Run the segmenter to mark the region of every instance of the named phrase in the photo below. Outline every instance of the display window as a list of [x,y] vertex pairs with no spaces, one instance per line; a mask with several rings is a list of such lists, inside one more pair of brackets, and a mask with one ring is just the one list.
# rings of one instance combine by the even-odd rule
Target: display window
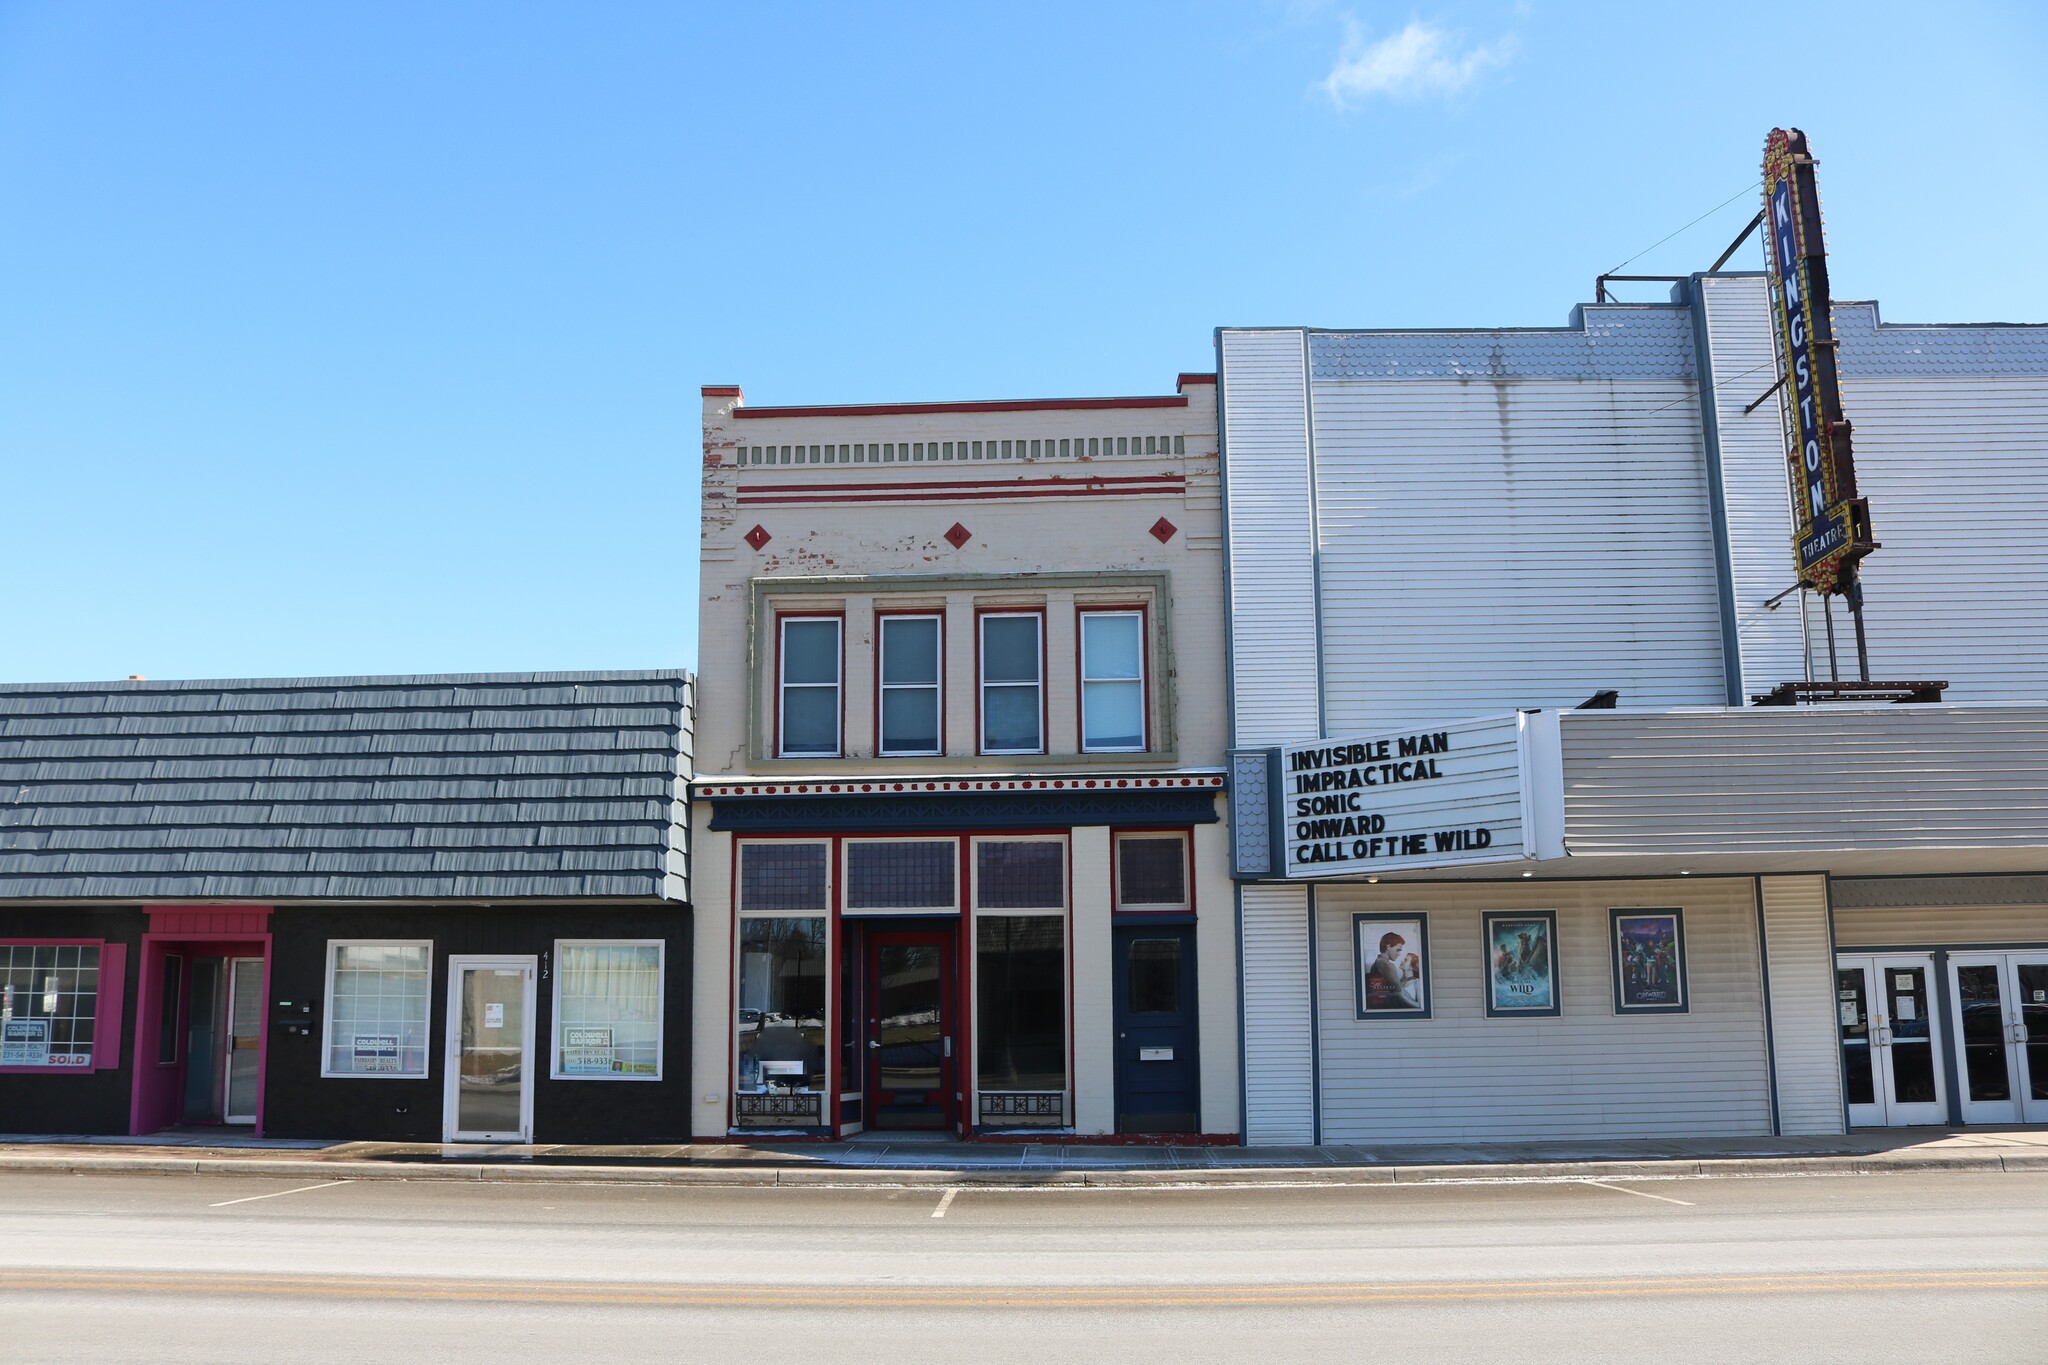
[[735,955],[735,1090],[738,1116],[744,1120],[784,1121],[806,1127],[823,1121],[823,1107],[816,1099],[828,1088],[829,918],[832,896],[832,848],[827,840],[754,840],[739,844],[739,900]]
[[100,1024],[102,944],[0,943],[0,1068],[26,1068],[56,1072],[83,1072],[95,1069],[96,1033]]
[[430,1034],[431,941],[328,941],[322,1077],[427,1077]]
[[555,946],[552,1078],[568,1080],[657,1080],[661,1078],[665,948],[660,941],[598,940],[559,940]]
[[[974,925],[975,1057],[977,1090],[1003,1094],[1002,1108],[986,1116],[1043,1114],[1057,1122],[1064,1112],[1064,1094],[1069,1084],[1067,907],[1068,903],[1068,845],[1063,836],[977,837],[972,842]],[[1040,1102],[1025,1101],[1033,1093],[1060,1096]]]

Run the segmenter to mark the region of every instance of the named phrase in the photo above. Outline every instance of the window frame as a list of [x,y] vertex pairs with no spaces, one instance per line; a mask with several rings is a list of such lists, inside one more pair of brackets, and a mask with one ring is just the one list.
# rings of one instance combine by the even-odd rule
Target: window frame
[[[1151,687],[1149,606],[1145,602],[1121,605],[1076,605],[1075,658],[1076,680],[1075,710],[1077,751],[1086,754],[1126,754],[1151,752],[1153,731]],[[1134,616],[1138,623],[1138,676],[1136,680],[1140,702],[1140,743],[1136,746],[1091,745],[1088,741],[1087,687],[1090,680],[1087,670],[1086,621],[1089,616]],[[1129,683],[1131,679],[1094,679],[1091,681]]]
[[[976,754],[986,756],[1037,756],[1049,753],[1047,701],[1047,612],[1043,605],[1013,607],[1003,606],[977,608],[975,635],[976,708]],[[993,617],[1030,617],[1036,626],[1037,678],[1036,683],[1039,723],[1038,745],[1031,748],[992,748],[988,746],[986,698],[989,687],[1021,687],[1026,684],[1011,682],[989,683],[985,673],[986,622]]]
[[92,948],[98,950],[96,986],[94,994],[93,1042],[85,1065],[0,1065],[0,1075],[86,1075],[119,1068],[122,1054],[128,944],[117,940],[78,937],[0,936],[0,948]]
[[[737,1128],[736,1102],[740,1095],[763,1092],[743,1090],[740,1085],[740,1028],[742,955],[745,923],[751,919],[774,920],[816,919],[823,923],[825,1088],[812,1092],[829,1098],[837,1080],[838,1006],[837,960],[840,951],[839,906],[841,861],[835,836],[803,835],[741,835],[732,840],[731,934],[728,954],[727,1065],[729,1092],[725,1116],[729,1129]],[[749,846],[802,845],[823,848],[823,895],[817,908],[749,909],[744,905],[744,858]],[[821,1100],[820,1116],[828,1121],[834,1109]]]
[[[1111,913],[1136,916],[1175,915],[1193,915],[1196,907],[1193,855],[1193,831],[1186,827],[1149,829],[1134,828],[1113,830],[1111,838]],[[1130,904],[1125,901],[1122,876],[1121,845],[1127,839],[1162,839],[1172,837],[1181,843],[1184,893],[1181,903],[1174,905],[1148,903]]]
[[[967,1094],[974,1111],[976,1126],[982,1126],[978,1111],[982,1093],[1061,1095],[1061,1127],[1071,1122],[1076,1086],[1075,970],[1073,860],[1072,838],[1065,832],[1036,832],[975,834],[967,838],[968,879],[966,912],[963,916],[963,935],[969,947],[969,980],[973,998]],[[982,989],[981,974],[980,924],[983,919],[1058,919],[1062,926],[1062,1009],[1064,1086],[1057,1090],[992,1090],[984,1084],[980,1065]],[[981,909],[978,846],[983,843],[1047,842],[1063,845],[1062,907]]]
[[[840,610],[792,610],[775,614],[774,727],[774,750],[776,758],[783,760],[837,759],[845,756],[846,642],[846,612]],[[790,623],[829,621],[835,626],[837,644],[835,681],[830,685],[834,693],[835,734],[833,748],[828,752],[790,753],[785,746],[786,693],[792,685],[786,681],[786,628]],[[793,686],[821,690],[827,684],[800,683]]]
[[[875,612],[874,689],[876,756],[881,757],[938,757],[946,754],[946,618],[943,608],[877,608]],[[891,684],[886,681],[886,643],[888,621],[930,619],[936,623],[935,677],[931,684]],[[936,715],[935,734],[936,747],[929,749],[891,748],[887,742],[885,699],[888,690],[927,690],[934,694]]]
[[[846,836],[839,839],[838,868],[840,895],[839,914],[843,917],[862,919],[885,917],[957,917],[962,913],[964,889],[958,835],[906,835]],[[852,881],[850,871],[851,850],[855,845],[926,843],[954,846],[953,897],[950,907],[854,907],[850,905]]]
[[[559,938],[554,940],[551,970],[553,985],[551,1000],[549,1079],[566,1081],[657,1082],[665,1078],[667,1014],[666,986],[667,982],[666,939],[657,938]],[[602,948],[606,947],[654,948],[656,952],[656,993],[655,1070],[651,1073],[573,1073],[561,1071],[562,999],[563,985],[566,974],[562,965],[564,948]]]
[[[329,938],[322,981],[322,1023],[319,1079],[383,1080],[427,1080],[432,1078],[432,1065],[436,1051],[433,1039],[435,1022],[434,1005],[434,939],[366,938]],[[421,1046],[421,1067],[420,1071],[365,1072],[332,1070],[334,1011],[334,981],[339,948],[346,947],[422,947],[427,951],[425,1011],[425,1031]]]

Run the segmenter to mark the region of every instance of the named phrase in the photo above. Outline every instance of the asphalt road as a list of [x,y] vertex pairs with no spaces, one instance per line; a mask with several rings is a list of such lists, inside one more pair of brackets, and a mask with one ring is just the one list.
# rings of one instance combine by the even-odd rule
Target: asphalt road
[[682,1360],[837,1361],[1349,1360],[1426,1361],[2048,1361],[2048,1174],[1935,1173],[1801,1178],[1193,1190],[901,1190],[371,1182],[330,1184],[248,1177],[0,1175],[0,1358],[36,1361],[361,1361]]

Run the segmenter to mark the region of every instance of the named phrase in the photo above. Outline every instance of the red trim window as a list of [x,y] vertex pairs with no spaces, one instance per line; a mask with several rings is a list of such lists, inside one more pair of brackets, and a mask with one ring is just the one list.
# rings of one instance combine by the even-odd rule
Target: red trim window
[[843,618],[838,615],[791,615],[777,617],[777,754],[781,757],[840,757],[843,726]]
[[1121,912],[1186,913],[1193,910],[1190,837],[1186,831],[1132,831],[1114,835],[1114,910]]
[[982,754],[1038,754],[1046,752],[1044,652],[1044,614],[1042,609],[985,611],[978,615],[977,666],[978,675],[979,747]]
[[943,619],[937,612],[883,613],[877,615],[877,719],[878,753],[882,756],[935,756],[943,753]]
[[1079,613],[1081,748],[1083,752],[1142,752],[1148,747],[1148,702],[1146,656],[1146,614],[1142,608],[1086,609]]

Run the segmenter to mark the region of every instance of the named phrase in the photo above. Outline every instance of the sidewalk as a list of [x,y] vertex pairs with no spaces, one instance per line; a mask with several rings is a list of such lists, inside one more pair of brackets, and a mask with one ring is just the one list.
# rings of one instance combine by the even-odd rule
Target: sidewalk
[[1224,1186],[1258,1184],[1370,1184],[1452,1180],[1641,1179],[1882,1173],[1894,1171],[2048,1171],[2048,1129],[1895,1129],[1828,1138],[1722,1139],[1387,1146],[1193,1147],[935,1141],[879,1136],[834,1143],[743,1142],[640,1146],[500,1145],[224,1140],[218,1132],[133,1138],[0,1136],[0,1171],[209,1173],[352,1180],[553,1180],[723,1185],[962,1185],[1040,1187]]

